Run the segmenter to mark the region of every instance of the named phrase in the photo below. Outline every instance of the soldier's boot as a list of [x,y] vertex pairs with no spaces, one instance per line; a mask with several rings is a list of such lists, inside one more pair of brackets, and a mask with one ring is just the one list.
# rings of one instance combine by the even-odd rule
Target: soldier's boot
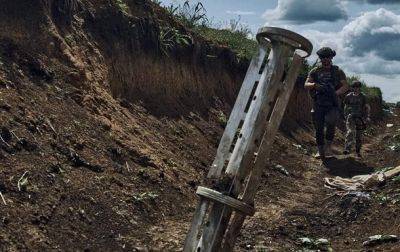
[[361,140],[361,136],[359,133],[356,137],[356,141],[355,148],[357,157],[361,158],[361,147],[362,145]]
[[362,148],[358,147],[356,149],[356,154],[358,158],[361,158],[362,157],[361,153],[361,149]]
[[324,151],[324,153],[326,157],[333,156],[332,145],[332,141],[328,141],[325,146]]
[[314,157],[317,159],[325,159],[325,149],[323,145],[322,146],[318,146],[318,151]]
[[346,155],[350,154],[351,150],[351,144],[349,144],[349,143],[346,139],[345,146],[343,152],[344,155]]

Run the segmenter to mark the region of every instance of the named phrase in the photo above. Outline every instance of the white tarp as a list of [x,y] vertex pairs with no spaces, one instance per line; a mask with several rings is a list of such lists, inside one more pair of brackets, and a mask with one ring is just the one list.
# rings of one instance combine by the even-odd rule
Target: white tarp
[[400,174],[400,166],[389,170],[385,172],[377,172],[372,174],[355,176],[351,178],[344,178],[340,177],[330,178],[325,178],[325,186],[332,189],[348,191],[361,191],[365,190],[370,189],[382,183],[387,179],[395,176]]

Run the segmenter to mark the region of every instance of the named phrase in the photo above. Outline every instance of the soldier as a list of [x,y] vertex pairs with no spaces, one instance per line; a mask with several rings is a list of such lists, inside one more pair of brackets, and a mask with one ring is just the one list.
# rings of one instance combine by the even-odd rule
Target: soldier
[[331,147],[335,132],[336,122],[339,118],[340,112],[338,96],[344,94],[349,88],[345,73],[337,66],[332,64],[332,60],[336,53],[335,51],[328,47],[324,47],[317,51],[317,53],[321,61],[321,65],[311,70],[305,84],[305,88],[309,90],[313,101],[312,117],[316,133],[316,141],[318,148],[318,152],[315,157],[318,158],[324,159],[326,155],[331,155]]
[[370,106],[367,104],[365,96],[361,91],[361,85],[362,85],[360,81],[354,81],[351,86],[353,91],[346,95],[344,100],[345,108],[346,126],[347,130],[345,142],[345,148],[343,152],[346,155],[350,153],[352,145],[355,141],[355,148],[357,156],[361,158],[361,152],[362,140],[361,142],[362,131],[365,129],[366,125],[364,121],[365,115],[368,123],[370,120]]

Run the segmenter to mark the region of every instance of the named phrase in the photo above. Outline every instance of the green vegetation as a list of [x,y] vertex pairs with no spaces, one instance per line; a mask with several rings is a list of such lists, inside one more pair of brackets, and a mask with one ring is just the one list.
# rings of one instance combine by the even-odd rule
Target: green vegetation
[[382,100],[382,94],[381,89],[377,87],[373,87],[367,86],[367,84],[357,76],[350,76],[346,79],[350,86],[352,82],[357,80],[361,82],[362,84],[361,90],[366,96],[368,100],[377,99]]
[[[207,39],[217,44],[225,46],[229,48],[235,52],[239,59],[245,59],[250,60],[257,50],[258,44],[255,39],[251,39],[251,30],[245,25],[241,24],[240,20],[240,16],[236,19],[231,19],[228,24],[223,28],[217,28],[222,25],[214,25],[207,17],[207,12],[202,3],[198,2],[192,4],[187,0],[183,4],[173,5],[165,7],[167,11],[186,26]],[[175,29],[169,28],[166,30],[161,29],[160,38],[161,50],[165,54],[175,46],[189,44],[191,37],[180,33]],[[368,87],[365,82],[361,81],[363,83],[362,88],[362,92],[366,95],[368,100],[377,99],[382,99],[382,91],[377,87]],[[306,60],[300,72],[300,76],[306,78],[310,70],[315,66],[317,62],[311,65]],[[352,76],[348,78],[348,82],[350,83],[355,80],[360,80],[359,76]]]
[[206,26],[197,26],[194,30],[204,37],[219,44],[226,46],[233,50],[239,58],[245,58],[250,60],[256,52],[258,47],[258,43],[253,39],[248,39],[251,35],[251,30],[245,25],[241,24],[240,20],[241,20],[240,16],[236,19],[231,19],[225,29],[219,29],[213,28]]
[[[347,79],[348,84],[351,85],[352,82],[357,80],[361,82],[362,84],[361,91],[365,94],[368,101],[375,100],[382,100],[382,93],[381,89],[377,87],[369,86],[358,76],[348,76]],[[301,68],[299,76],[306,78],[309,72],[312,69],[316,66],[318,62],[314,62],[311,66],[308,61],[304,61],[303,67]]]
[[183,5],[171,5],[164,8],[177,19],[182,22],[185,26],[191,29],[205,38],[213,42],[230,48],[236,53],[239,58],[244,58],[250,60],[256,51],[257,49],[257,42],[253,39],[249,39],[251,32],[249,28],[241,23],[240,18],[230,20],[226,28],[220,29],[207,18],[205,9],[201,2],[191,5],[189,1],[185,1]]
[[389,145],[389,149],[396,152],[400,152],[400,143],[393,142],[393,144]]
[[217,29],[203,26],[201,27],[197,27],[195,30],[200,34],[207,39],[217,43],[218,44],[226,46],[232,49],[236,53],[239,58],[245,58],[250,60],[255,53],[258,47],[256,40],[248,39],[246,34],[239,31],[234,31],[227,29]]
[[390,197],[387,195],[383,193],[379,193],[381,194],[376,195],[375,199],[376,197],[376,199],[379,203],[379,204],[383,205],[389,202],[390,201]]
[[27,187],[28,183],[28,179],[27,175],[28,171],[25,171],[21,177],[19,179],[17,183],[18,192],[19,191],[25,191]]
[[372,97],[382,99],[382,92],[380,88],[376,87],[370,87],[364,84],[362,87],[362,92],[368,96],[366,97]]
[[123,14],[127,15],[129,12],[129,8],[125,2],[123,1],[125,0],[115,0],[115,2],[118,7]]
[[400,183],[400,175],[397,176],[392,179],[393,182]]
[[316,66],[317,62],[317,61],[312,64],[314,65],[310,65],[310,64],[306,59],[305,61],[304,59],[303,64],[300,70],[299,76],[303,78],[307,78],[309,72]]
[[75,46],[76,44],[76,43],[72,34],[68,34],[70,35],[66,35],[64,38],[66,43],[70,46]]
[[225,127],[227,123],[227,119],[228,120],[226,116],[223,111],[219,111],[217,115],[217,120],[219,124],[223,127]]
[[183,5],[180,5],[180,4],[176,6],[171,4],[170,6],[166,7],[166,9],[169,13],[182,22],[185,26],[189,28],[193,28],[199,26],[204,26],[208,23],[208,19],[206,15],[206,10],[201,2],[199,2],[196,4],[191,5],[188,0],[186,1],[185,1]]
[[187,46],[193,43],[191,36],[180,33],[180,31],[174,28],[168,27],[163,27],[160,29],[159,40],[160,44],[160,48],[163,53],[168,56],[168,52],[174,48],[178,46]]
[[[389,196],[386,192],[382,192],[376,195],[375,195],[374,199],[375,198],[379,204],[384,205],[391,203],[392,204],[399,204],[400,202],[400,195],[398,191],[399,190],[392,192],[391,192]],[[391,181],[399,182],[398,181],[398,177],[396,177],[396,178]]]

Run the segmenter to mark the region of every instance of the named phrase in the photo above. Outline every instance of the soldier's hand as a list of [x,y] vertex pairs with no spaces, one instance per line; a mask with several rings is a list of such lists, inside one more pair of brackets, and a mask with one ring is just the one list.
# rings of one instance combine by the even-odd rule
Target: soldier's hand
[[370,117],[369,116],[366,118],[366,122],[370,123],[371,121]]
[[318,91],[322,88],[322,85],[318,84],[319,83],[314,83],[314,89]]

